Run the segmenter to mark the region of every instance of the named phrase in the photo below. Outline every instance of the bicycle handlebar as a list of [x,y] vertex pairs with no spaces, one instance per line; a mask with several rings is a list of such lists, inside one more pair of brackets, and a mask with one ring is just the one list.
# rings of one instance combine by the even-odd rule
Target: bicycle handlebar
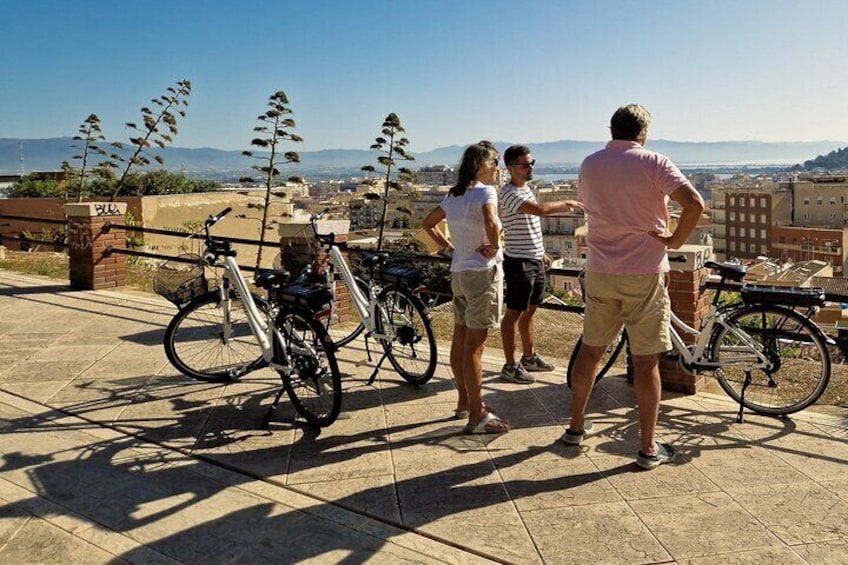
[[225,216],[233,211],[231,207],[227,207],[216,215],[210,215],[205,222],[205,226],[209,227],[213,225],[219,221]]
[[685,263],[687,260],[686,256],[681,255],[679,256],[673,257],[669,256],[668,259],[669,262]]
[[327,234],[319,234],[317,230],[316,222],[332,210],[329,206],[322,211],[312,215],[310,218],[310,223],[315,239],[324,244],[333,245],[335,241],[335,235],[333,231]]

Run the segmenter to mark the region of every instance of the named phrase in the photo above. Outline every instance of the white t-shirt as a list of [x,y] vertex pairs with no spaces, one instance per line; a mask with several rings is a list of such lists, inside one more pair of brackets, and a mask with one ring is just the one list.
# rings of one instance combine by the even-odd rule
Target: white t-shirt
[[498,198],[494,187],[477,182],[474,186],[468,188],[464,195],[459,197],[448,194],[440,203],[440,207],[444,210],[454,249],[451,266],[451,272],[478,271],[484,271],[494,266],[502,261],[502,254],[500,250],[495,258],[487,259],[476,251],[480,246],[490,243],[486,234],[484,224],[483,207],[488,204],[492,204],[497,211]]
[[506,184],[502,189],[500,214],[505,230],[505,253],[508,257],[538,260],[542,260],[544,256],[544,245],[540,217],[535,215],[519,213],[519,209],[526,202],[536,203],[536,199],[529,187],[517,187],[511,184]]

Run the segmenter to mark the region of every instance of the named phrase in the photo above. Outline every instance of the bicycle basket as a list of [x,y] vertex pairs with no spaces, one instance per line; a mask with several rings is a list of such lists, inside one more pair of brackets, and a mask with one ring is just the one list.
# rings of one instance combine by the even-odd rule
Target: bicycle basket
[[764,285],[744,284],[741,289],[741,295],[744,302],[750,304],[771,304],[794,307],[808,307],[822,306],[825,301],[825,295],[821,288],[784,287]]
[[194,261],[190,263],[179,261],[167,261],[159,267],[154,278],[153,285],[153,291],[165,298],[177,306],[181,307],[196,297],[206,293],[210,288],[209,282],[206,278],[200,257],[196,255],[182,255],[180,259],[188,259]]
[[427,278],[426,271],[415,267],[400,265],[391,265],[380,268],[375,274],[376,278],[384,282],[393,284],[399,287],[410,288],[416,288]]
[[320,284],[302,283],[296,283],[278,289],[276,293],[276,299],[279,304],[288,304],[306,307],[308,309],[314,311],[319,310],[332,302],[333,296],[329,289],[325,286]]

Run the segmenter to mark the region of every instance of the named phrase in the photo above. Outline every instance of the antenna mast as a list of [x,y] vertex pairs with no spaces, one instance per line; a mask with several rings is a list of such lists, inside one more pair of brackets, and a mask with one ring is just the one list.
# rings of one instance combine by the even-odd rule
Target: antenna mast
[[23,147],[23,143],[19,141],[19,151],[20,171],[20,175],[22,180],[25,174],[24,164]]

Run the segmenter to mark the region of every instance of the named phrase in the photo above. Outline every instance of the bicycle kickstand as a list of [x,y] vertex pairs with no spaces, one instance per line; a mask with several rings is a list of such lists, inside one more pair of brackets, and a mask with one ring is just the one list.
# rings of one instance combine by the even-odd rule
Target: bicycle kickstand
[[750,369],[746,369],[745,371],[745,380],[744,380],[741,392],[739,406],[739,410],[737,416],[737,423],[743,423],[744,419],[744,414],[743,416],[745,394],[746,390],[752,381]]
[[367,385],[372,385],[376,378],[380,370],[381,366],[387,357],[388,355],[388,348],[383,354],[377,363],[372,374],[367,382]]
[[269,427],[270,421],[278,406],[281,398],[285,390],[285,386],[281,386],[272,403],[262,421],[260,429],[266,429]]

